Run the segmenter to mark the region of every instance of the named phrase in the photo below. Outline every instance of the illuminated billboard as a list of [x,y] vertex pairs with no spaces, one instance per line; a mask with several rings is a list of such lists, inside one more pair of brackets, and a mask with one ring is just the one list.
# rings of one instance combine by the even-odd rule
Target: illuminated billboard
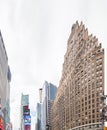
[[25,115],[24,118],[24,125],[31,125],[31,116],[29,115]]

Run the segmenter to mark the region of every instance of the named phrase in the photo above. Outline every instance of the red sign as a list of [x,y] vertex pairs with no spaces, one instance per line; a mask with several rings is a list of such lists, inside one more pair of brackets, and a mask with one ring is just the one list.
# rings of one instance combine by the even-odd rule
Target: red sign
[[3,126],[0,124],[0,130],[4,130]]
[[3,121],[1,117],[0,119],[0,130],[4,130],[3,125]]
[[29,106],[27,105],[25,106],[23,106],[24,111],[25,110],[29,109]]
[[31,130],[31,126],[29,126],[25,125],[24,128],[24,130]]

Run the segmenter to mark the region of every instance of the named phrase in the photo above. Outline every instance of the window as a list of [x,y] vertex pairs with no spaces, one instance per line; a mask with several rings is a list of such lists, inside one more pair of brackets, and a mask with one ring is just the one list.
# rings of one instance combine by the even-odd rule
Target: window
[[92,108],[95,108],[95,105],[93,103]]
[[95,118],[95,115],[92,115],[92,118]]
[[100,90],[102,90],[102,87],[100,87]]
[[93,124],[95,122],[93,119]]
[[102,76],[100,76],[100,79],[102,79]]
[[94,94],[92,94],[92,97],[94,97]]
[[96,110],[92,110],[92,113],[96,112],[94,111]]
[[93,98],[92,103],[94,103],[94,99]]

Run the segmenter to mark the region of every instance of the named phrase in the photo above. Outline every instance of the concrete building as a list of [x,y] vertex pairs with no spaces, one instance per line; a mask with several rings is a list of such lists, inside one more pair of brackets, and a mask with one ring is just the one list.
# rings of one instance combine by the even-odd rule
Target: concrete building
[[41,130],[46,130],[46,127],[51,127],[51,110],[53,103],[54,100],[56,95],[57,89],[57,87],[56,86],[52,84],[47,82],[46,80],[45,82],[42,89],[42,96],[41,111]]
[[[7,122],[6,118],[7,120],[7,116],[9,120],[8,120],[10,124],[10,84],[9,84],[11,79],[11,75],[10,70],[8,64],[8,59],[5,47],[2,36],[1,31],[0,34],[0,103],[2,111],[4,116],[3,117],[3,125],[5,130],[6,128]],[[8,108],[9,108],[7,111],[7,105],[8,103]],[[8,112],[8,116],[7,114]]]
[[77,21],[72,27],[72,29],[67,45],[67,51],[64,57],[64,61],[61,80],[60,81],[57,94],[52,108],[52,130],[100,130],[102,129],[100,117],[100,111],[99,111],[102,107],[103,106],[103,102],[101,101],[100,96],[104,94],[104,49],[102,49],[101,45],[96,37],[88,34],[88,31],[82,23],[82,21],[79,25]]

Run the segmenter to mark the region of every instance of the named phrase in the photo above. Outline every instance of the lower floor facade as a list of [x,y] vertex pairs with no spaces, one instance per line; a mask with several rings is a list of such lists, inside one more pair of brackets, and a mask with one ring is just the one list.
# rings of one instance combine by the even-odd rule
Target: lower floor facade
[[68,130],[102,130],[104,126],[103,127],[102,122],[96,122],[98,123],[94,123],[83,125],[70,129]]

